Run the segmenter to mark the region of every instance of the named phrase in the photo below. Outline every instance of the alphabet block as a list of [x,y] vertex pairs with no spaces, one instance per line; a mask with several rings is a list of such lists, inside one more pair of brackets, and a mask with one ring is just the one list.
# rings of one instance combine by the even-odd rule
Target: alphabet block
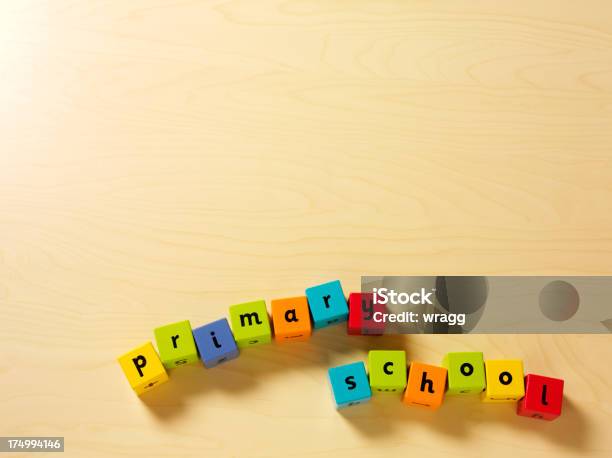
[[447,370],[446,368],[429,365],[413,361],[410,365],[406,390],[404,393],[403,402],[409,405],[415,405],[425,407],[434,410],[440,407],[443,401],[446,384]]
[[302,341],[308,340],[311,334],[311,328],[310,315],[307,298],[304,296],[291,298],[271,300],[272,320],[275,340],[279,342]]
[[385,313],[387,307],[383,304],[374,304],[373,293],[351,293],[349,298],[348,335],[379,335],[383,334],[385,327],[385,322],[376,322],[374,319],[374,313],[378,312]]
[[547,420],[552,421],[561,415],[562,407],[564,380],[560,379],[531,374],[525,376],[525,397],[518,403],[517,412],[518,415]]
[[363,362],[359,362],[328,369],[328,375],[337,409],[358,404],[366,401],[371,398],[371,392],[366,371]]
[[212,368],[219,364],[238,357],[239,351],[233,336],[227,320],[223,318],[208,324],[204,325],[193,330],[194,339],[204,365],[208,368]]
[[442,364],[448,371],[448,385],[447,394],[451,395],[455,394],[478,393],[482,392],[486,386],[483,356],[482,352],[456,352],[448,353],[444,358]]
[[486,387],[482,394],[482,402],[512,402],[517,401],[525,395],[524,382],[523,364],[521,360],[489,360],[485,362]]
[[335,281],[330,282],[305,289],[315,329],[321,328],[346,320],[348,316],[348,307],[346,299],[344,295],[340,281]]
[[190,321],[186,320],[156,328],[154,331],[155,338],[162,363],[168,369],[195,362],[198,360],[197,351],[193,337]]
[[251,302],[234,305],[230,307],[229,311],[231,324],[235,340],[239,348],[244,348],[255,345],[267,343],[271,343],[271,328],[265,302],[264,300],[260,300]]
[[118,361],[132,389],[139,395],[168,380],[168,376],[164,367],[151,342],[147,343],[119,357]]
[[407,374],[406,355],[405,351],[385,350],[373,350],[369,352],[368,359],[369,379],[372,390],[380,392],[399,392],[403,391],[407,383]]

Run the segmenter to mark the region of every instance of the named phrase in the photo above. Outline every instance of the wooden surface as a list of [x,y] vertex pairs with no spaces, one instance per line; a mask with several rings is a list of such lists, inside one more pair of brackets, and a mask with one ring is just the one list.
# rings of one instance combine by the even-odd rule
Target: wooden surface
[[[374,456],[611,456],[611,336],[437,336],[349,338],[342,327],[318,331],[309,343],[253,348],[219,369],[184,368],[171,373],[171,381],[140,400],[129,390],[115,357],[152,338],[153,327],[186,318],[195,326],[226,315],[229,304],[300,294],[308,286],[339,277],[347,291],[357,289],[361,274],[612,274],[612,7],[609,1],[284,1],[21,1],[0,4],[0,435],[64,435],[69,456]],[[336,413],[325,378],[327,367],[364,359],[371,348],[406,348],[409,358],[437,364],[448,350],[477,349],[489,357],[524,357],[526,370],[566,379],[565,414],[557,423],[546,423],[515,416],[512,405],[483,405],[476,399],[449,399],[436,414],[404,406],[397,399],[377,397],[371,404]]]

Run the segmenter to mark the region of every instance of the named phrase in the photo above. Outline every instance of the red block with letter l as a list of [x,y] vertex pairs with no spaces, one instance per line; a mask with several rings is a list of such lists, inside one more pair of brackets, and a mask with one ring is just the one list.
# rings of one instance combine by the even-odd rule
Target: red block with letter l
[[350,335],[382,335],[386,324],[382,321],[378,322],[374,321],[374,312],[381,312],[383,315],[386,311],[385,304],[374,304],[374,298],[372,293],[351,293],[349,296],[349,315],[347,328]]
[[525,375],[525,395],[523,399],[518,402],[517,414],[523,416],[542,419],[551,421],[560,416],[562,411],[562,405],[564,381],[560,379],[531,374]]

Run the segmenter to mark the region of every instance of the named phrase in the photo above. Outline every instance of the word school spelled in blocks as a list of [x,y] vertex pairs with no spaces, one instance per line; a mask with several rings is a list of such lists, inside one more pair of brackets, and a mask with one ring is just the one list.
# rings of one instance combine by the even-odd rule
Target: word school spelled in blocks
[[337,409],[358,404],[367,401],[371,398],[371,391],[365,367],[362,362],[358,362],[328,369],[328,376]]
[[279,342],[300,341],[306,340],[310,337],[312,330],[308,301],[306,296],[271,300],[272,320],[275,340]]
[[564,380],[532,374],[525,375],[525,397],[518,403],[517,410],[517,414],[523,416],[542,419],[550,421],[555,419],[561,415],[562,407]]
[[118,361],[132,389],[139,395],[160,384],[168,380],[168,375],[162,363],[151,342],[149,342],[119,357]]
[[239,348],[244,348],[250,346],[267,343],[271,343],[271,329],[266,305],[264,300],[259,300],[251,302],[234,305],[230,307],[229,312],[234,337]]
[[[553,421],[561,415],[562,409],[564,380],[532,374],[526,375],[522,380],[522,360],[496,360],[484,362],[482,352],[464,352],[447,354],[442,363],[450,369],[414,362],[409,365],[408,381],[405,377],[406,356],[404,351],[386,350],[373,350],[368,353],[369,384],[372,392],[384,392],[401,390],[405,386],[403,402],[407,404],[427,407],[433,410],[437,409],[443,402],[445,391],[450,394],[451,371],[458,371],[454,376],[474,377],[474,380],[460,380],[455,385],[456,394],[469,392],[474,393],[482,389],[484,382],[483,402],[509,402],[521,398],[517,405],[517,415]],[[338,407],[350,406],[369,398],[367,392],[362,399],[357,391],[349,398],[350,389],[357,389],[357,381],[364,373],[365,369],[361,362],[330,369],[330,379],[334,398]],[[498,377],[498,381],[492,380],[489,388],[484,374],[488,377]],[[396,373],[396,367],[402,369]],[[395,385],[395,389],[389,387]]]
[[233,336],[227,320],[224,318],[205,325],[204,325],[193,330],[193,336],[200,354],[200,357],[205,367],[210,368],[214,367],[219,364],[238,357],[239,351],[235,340]]
[[161,361],[167,369],[198,361],[197,351],[192,332],[192,329],[189,321],[183,321],[163,326],[155,329],[154,333]]
[[336,280],[331,282],[311,287],[306,289],[306,294],[310,308],[310,311],[315,329],[319,329],[342,321],[346,321],[348,316],[348,306],[340,281]]

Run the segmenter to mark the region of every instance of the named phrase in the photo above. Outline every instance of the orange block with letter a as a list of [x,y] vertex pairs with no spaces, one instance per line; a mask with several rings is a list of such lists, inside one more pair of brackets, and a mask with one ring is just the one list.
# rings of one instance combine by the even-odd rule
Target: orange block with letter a
[[434,366],[412,361],[409,368],[407,386],[403,396],[403,403],[410,405],[415,405],[425,407],[434,410],[440,407],[443,401],[446,385],[447,369],[443,367]]
[[272,319],[275,341],[280,342],[301,341],[308,340],[311,334],[311,325],[309,308],[306,296],[301,296],[292,298],[276,299],[271,301]]

